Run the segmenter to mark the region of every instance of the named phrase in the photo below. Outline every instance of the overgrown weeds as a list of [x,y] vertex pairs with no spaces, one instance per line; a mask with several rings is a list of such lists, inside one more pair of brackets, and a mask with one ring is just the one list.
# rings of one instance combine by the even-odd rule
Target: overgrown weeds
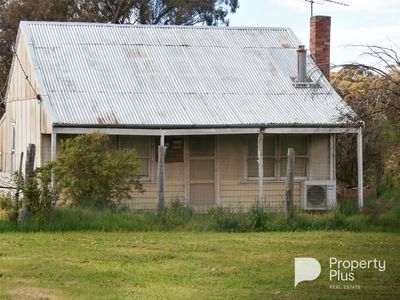
[[[272,212],[255,206],[249,212],[229,210],[225,208],[214,208],[205,213],[196,212],[178,199],[172,203],[161,213],[155,211],[123,210],[76,208],[66,208],[61,207],[55,208],[54,212],[46,221],[39,216],[33,216],[23,224],[19,224],[0,219],[0,231],[70,231],[85,230],[108,231],[175,231],[253,232],[284,231],[334,230],[353,231],[400,231],[400,190],[392,190],[377,200],[367,202],[365,208],[360,212],[355,204],[350,202],[340,203],[337,210],[328,212],[310,212],[298,211],[292,220],[288,221],[287,216],[283,213]],[[0,201],[2,207],[10,205],[12,198],[7,196]]]

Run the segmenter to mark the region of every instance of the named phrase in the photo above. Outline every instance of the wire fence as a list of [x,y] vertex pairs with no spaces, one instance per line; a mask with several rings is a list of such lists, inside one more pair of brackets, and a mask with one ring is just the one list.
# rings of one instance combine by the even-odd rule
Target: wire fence
[[[357,187],[337,181],[336,136],[327,134],[311,135],[275,135],[265,134],[263,141],[263,179],[261,184],[259,179],[258,148],[257,135],[236,135],[167,137],[165,141],[166,146],[164,190],[166,207],[176,200],[200,211],[206,211],[215,207],[220,207],[235,211],[246,211],[260,203],[260,183],[263,191],[261,203],[270,211],[283,211],[286,206],[286,192],[287,154],[288,148],[293,148],[295,152],[293,198],[295,209],[322,210],[335,208],[339,193],[357,203]],[[148,171],[143,181],[145,191],[143,194],[133,193],[133,198],[124,202],[123,205],[132,209],[156,209],[158,205],[160,187],[157,162],[157,147],[159,143],[159,137],[148,138],[149,154],[144,161]],[[354,180],[357,184],[357,152],[346,162],[341,162],[355,167],[356,172]],[[350,139],[357,141],[354,133]]]
[[[260,204],[270,211],[282,211],[286,209],[287,189],[287,154],[289,148],[293,148],[295,153],[293,195],[293,202],[296,210],[325,210],[335,208],[338,201],[357,203],[358,191],[357,138],[356,134],[316,134],[312,135],[302,134],[264,134],[262,144],[259,146],[258,135],[231,135],[183,136],[167,136],[164,143],[166,147],[164,182],[160,184],[158,161],[159,136],[119,136],[114,138],[119,148],[136,148],[140,161],[139,172],[142,178],[144,193],[132,191],[132,198],[122,201],[121,206],[131,209],[153,210],[158,208],[160,199],[160,188],[164,185],[163,196],[166,208],[176,200],[199,211],[207,211],[213,208],[220,207],[234,211],[246,211]],[[19,153],[3,153],[3,162],[7,161],[9,166],[12,159],[14,166],[19,165]],[[365,197],[373,197],[377,193],[372,189],[365,189]],[[260,171],[259,157],[262,157],[262,165],[263,181],[259,176]],[[4,189],[0,191],[15,193],[12,189]],[[258,154],[261,146],[263,154]],[[3,163],[3,168],[8,165]]]

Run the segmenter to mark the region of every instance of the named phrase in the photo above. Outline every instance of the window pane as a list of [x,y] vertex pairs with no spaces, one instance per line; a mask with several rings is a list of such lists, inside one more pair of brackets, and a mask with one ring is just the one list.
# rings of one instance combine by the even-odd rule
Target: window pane
[[276,137],[272,135],[264,135],[263,144],[263,148],[264,156],[275,156],[275,149]]
[[148,137],[140,136],[121,136],[120,139],[120,145],[122,149],[128,149],[135,148],[139,156],[146,157],[148,156],[148,147],[149,139]]
[[248,148],[248,156],[253,156],[257,157],[258,156],[257,151],[257,136],[249,136],[247,140]]
[[190,137],[190,156],[214,156],[214,137],[212,136],[198,136],[194,137]]
[[280,136],[280,152],[281,156],[287,156],[288,148],[294,148],[295,152],[295,155],[304,156],[308,155],[307,154],[307,145],[308,137],[303,135],[284,135]]
[[[264,157],[267,156],[275,156],[275,149],[276,137],[272,135],[264,135],[263,142],[263,147]],[[248,139],[248,156],[258,156],[258,136],[249,136]]]
[[184,142],[183,138],[172,138],[168,137],[165,141],[165,145],[167,146],[165,161],[166,163],[173,162],[183,162],[184,158]]
[[140,159],[139,160],[139,175],[142,176],[148,177],[149,173],[148,175],[148,166],[149,160],[144,158]]
[[[307,165],[308,159],[306,158],[295,158],[295,177],[307,177]],[[287,169],[287,160],[286,158],[282,158],[280,162],[280,176],[282,177],[286,177]]]
[[247,161],[248,173],[248,177],[258,177],[258,166],[257,159],[253,158],[255,159],[248,159]]
[[[275,175],[275,159],[269,158],[264,158],[264,162],[263,166],[264,172],[264,177],[274,177]],[[248,169],[248,177],[258,177],[258,162],[256,158],[252,159],[248,159],[247,163]]]
[[264,177],[275,177],[275,159],[269,158],[264,158],[264,163],[263,167],[264,171]]

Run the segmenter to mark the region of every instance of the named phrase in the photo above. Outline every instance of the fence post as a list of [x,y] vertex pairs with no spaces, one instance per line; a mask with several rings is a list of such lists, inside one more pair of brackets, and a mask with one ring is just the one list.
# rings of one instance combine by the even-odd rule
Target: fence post
[[27,148],[27,153],[25,165],[25,183],[28,183],[31,179],[33,175],[34,165],[36,148],[35,144],[29,144]]
[[358,183],[358,208],[362,210],[363,204],[363,151],[362,132],[362,128],[361,126],[358,130],[357,135],[357,163]]
[[[54,170],[52,170],[51,177],[51,188],[52,200],[52,204],[51,202],[52,207],[55,207],[57,198],[56,181]],[[56,160],[57,156],[57,134],[53,132],[51,135],[51,154],[50,152],[51,157],[51,161],[54,162]]]
[[287,164],[286,185],[286,208],[288,219],[292,219],[293,217],[293,198],[294,176],[294,172],[295,156],[295,152],[293,148],[289,148],[288,150],[287,159]]
[[265,204],[264,197],[264,179],[263,154],[263,140],[264,130],[260,128],[260,131],[258,135],[258,182],[259,186],[258,201],[258,207],[264,209]]
[[159,213],[163,211],[165,207],[165,156],[166,148],[164,145],[164,135],[161,135],[160,140],[160,144],[158,147],[158,164],[159,194],[159,200],[158,207]]
[[19,195],[21,187],[22,176],[22,172],[23,154],[25,153],[21,152],[20,157],[20,161],[18,174],[16,188],[15,201],[12,205],[16,212],[18,212],[19,199]]
[[[31,179],[32,181],[34,166],[36,148],[35,144],[29,144],[27,148],[27,152],[25,164],[25,185],[30,183]],[[25,202],[23,202],[22,205],[21,209],[19,211],[18,218],[18,222],[20,223],[24,223],[28,217],[29,216],[29,212]]]

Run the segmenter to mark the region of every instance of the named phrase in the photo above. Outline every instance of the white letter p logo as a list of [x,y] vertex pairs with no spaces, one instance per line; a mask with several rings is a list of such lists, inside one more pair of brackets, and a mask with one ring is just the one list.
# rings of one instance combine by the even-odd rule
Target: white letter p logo
[[309,281],[314,280],[319,277],[319,276],[321,272],[321,266],[318,260],[317,260],[313,258],[295,258],[295,288],[300,282],[305,281]]

